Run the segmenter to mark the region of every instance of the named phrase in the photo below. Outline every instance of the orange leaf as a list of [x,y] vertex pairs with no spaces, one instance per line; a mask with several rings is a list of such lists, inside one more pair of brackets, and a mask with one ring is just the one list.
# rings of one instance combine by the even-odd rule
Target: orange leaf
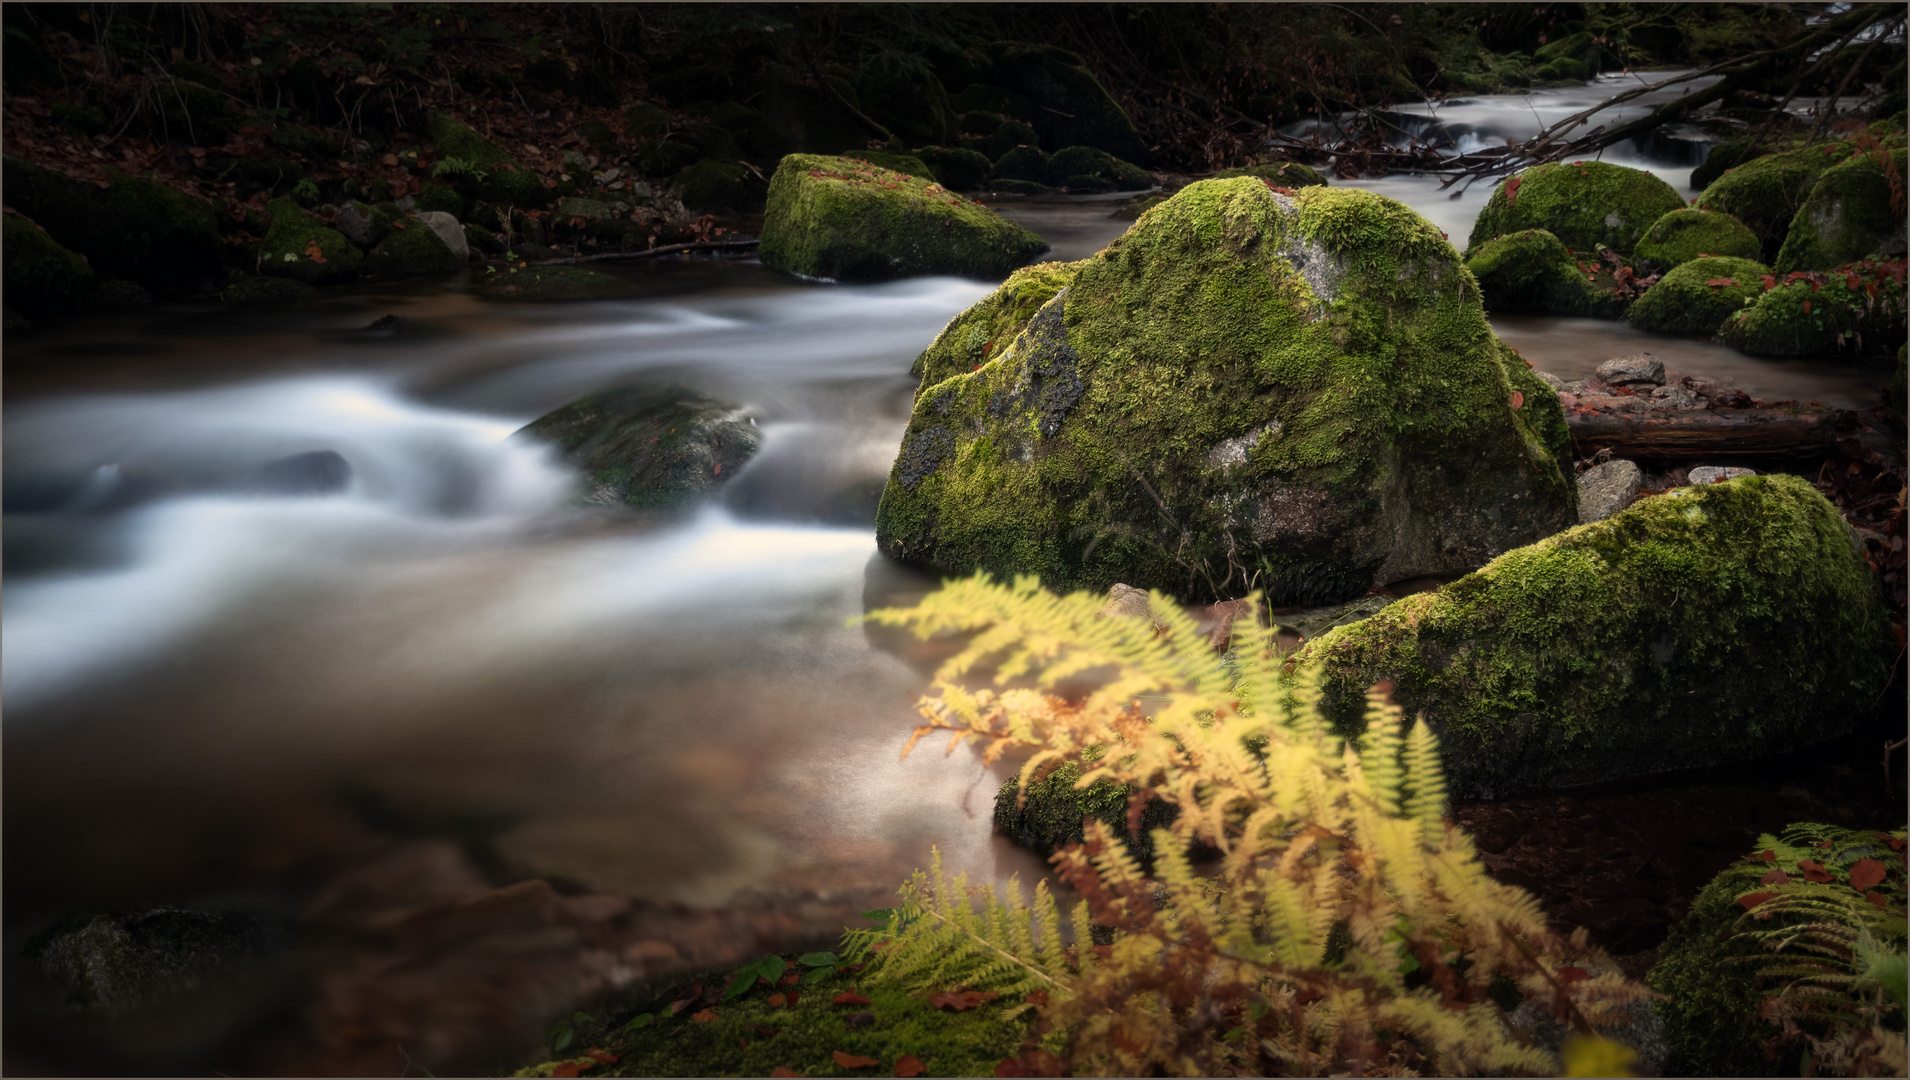
[[925,1066],[920,1059],[912,1055],[905,1055],[897,1060],[893,1076],[899,1077],[919,1077],[925,1070]]
[[1511,393],[1510,400],[1511,407],[1515,410],[1521,408],[1524,402],[1524,397],[1522,392],[1516,390]]
[[706,1008],[694,1014],[690,1017],[694,1023],[706,1023],[715,1020],[718,1014],[714,1008]]
[[797,985],[800,980],[800,973],[796,972],[792,972],[785,975],[781,980],[781,985],[790,986]]
[[962,1011],[996,999],[1000,995],[993,992],[969,991],[954,991],[936,994],[930,997],[929,1002],[933,1008],[947,1008],[953,1011]]
[[1748,910],[1754,909],[1764,902],[1776,896],[1775,892],[1757,892],[1740,897],[1737,902]]
[[396,230],[402,230],[406,228],[407,224],[401,221],[395,221],[391,223],[391,227]]
[[861,1068],[879,1066],[880,1062],[877,1059],[850,1054],[837,1050],[832,1052],[832,1056],[837,1065],[844,1068]]
[[777,993],[769,996],[767,1000],[767,1004],[772,1007],[783,1007],[787,1000],[784,994]]
[[1875,859],[1866,858],[1860,860],[1851,867],[1849,877],[1851,886],[1860,891],[1865,891],[1882,882],[1885,876],[1885,869],[1882,863]]
[[551,1075],[556,1078],[578,1078],[584,1065],[580,1062],[570,1061],[557,1065],[553,1070]]
[[1803,302],[1802,311],[1805,314],[1810,314],[1812,306],[1812,302],[1808,298]]
[[833,1004],[846,1005],[869,1005],[873,1003],[869,999],[852,991],[845,991],[837,994],[831,999]]
[[590,1048],[585,1054],[602,1064],[614,1064],[619,1060],[617,1056],[612,1054],[601,1048]]
[[1026,999],[1029,1003],[1039,1006],[1044,1006],[1048,1004],[1049,996],[1047,990],[1035,990],[1027,994]]
[[801,1072],[791,1070],[786,1067],[778,1066],[768,1075],[773,1078],[794,1078],[803,1077],[805,1074]]
[[1589,973],[1582,968],[1575,966],[1570,966],[1559,969],[1555,974],[1558,982],[1566,985],[1590,978]]
[[1828,883],[1834,880],[1821,864],[1814,860],[1800,860],[1798,866],[1800,871],[1807,880],[1818,883]]

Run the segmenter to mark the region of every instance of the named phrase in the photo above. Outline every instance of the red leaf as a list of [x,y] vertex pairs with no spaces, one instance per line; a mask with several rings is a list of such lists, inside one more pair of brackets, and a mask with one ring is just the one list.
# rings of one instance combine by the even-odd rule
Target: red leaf
[[1705,283],[1710,286],[1719,287],[1734,287],[1738,283],[1732,278],[1714,278],[1709,280]]
[[1787,883],[1789,879],[1787,874],[1780,869],[1774,869],[1759,879],[1759,884],[1782,884]]
[[780,992],[769,996],[767,1000],[767,1004],[772,1007],[782,1007],[786,1002],[786,996]]
[[920,1059],[912,1055],[905,1055],[897,1060],[893,1076],[899,1077],[919,1077],[925,1070],[925,1066]]
[[1806,880],[1818,883],[1829,883],[1835,879],[1825,870],[1821,863],[1814,860],[1800,860],[1798,866],[1800,871]]
[[1889,834],[1877,833],[1878,837],[1882,840],[1894,851],[1901,851],[1905,846],[1906,842],[1902,839],[1887,835]]
[[1849,874],[1849,880],[1852,887],[1860,891],[1865,891],[1882,882],[1886,873],[1883,864],[1875,859],[1865,858],[1860,860],[1851,867]]
[[1802,311],[1805,314],[1810,314],[1812,307],[1812,303],[1808,298],[1803,302]]
[[837,1050],[832,1052],[832,1057],[839,1067],[846,1068],[861,1068],[879,1066],[880,1062],[877,1059],[850,1054]]
[[1027,994],[1026,999],[1029,1003],[1039,1006],[1045,1006],[1049,1000],[1049,996],[1047,990],[1036,990]]
[[833,1004],[846,1005],[869,1005],[873,1003],[869,999],[852,991],[845,991],[837,994],[831,999]]
[[800,980],[800,973],[796,972],[792,972],[782,977],[780,981],[780,985],[791,986],[797,985]]
[[806,1076],[803,1072],[794,1071],[782,1066],[777,1066],[769,1075],[773,1078],[797,1078]]
[[799,1003],[800,995],[796,990],[787,991],[786,997],[787,1003],[790,1007],[794,1007]]
[[1884,894],[1873,890],[1866,893],[1865,896],[1867,900],[1880,909],[1885,907],[1887,903],[1887,899]]
[[619,1060],[617,1056],[612,1054],[601,1048],[592,1048],[585,1052],[590,1057],[603,1064],[614,1064]]
[[1511,407],[1515,410],[1521,408],[1524,402],[1524,397],[1522,392],[1514,390],[1511,394],[1510,401]]
[[1775,855],[1774,850],[1768,849],[1757,855],[1761,860],[1768,863],[1775,861]]
[[1756,892],[1738,898],[1737,902],[1748,910],[1754,909],[1764,902],[1778,895],[1773,892]]
[[1566,985],[1590,978],[1589,973],[1582,968],[1575,966],[1569,966],[1560,969],[1555,973],[1555,977],[1559,983]]
[[969,991],[964,990],[939,993],[931,996],[929,1002],[933,1008],[947,1008],[953,1011],[962,1011],[996,999],[1001,995],[993,992]]
[[1522,178],[1518,176],[1514,176],[1505,181],[1504,188],[1508,206],[1513,205],[1516,199],[1516,195],[1519,187],[1522,182]]
[[553,1070],[551,1076],[557,1078],[578,1078],[584,1063],[572,1061],[568,1061],[557,1065]]
[[714,1008],[706,1008],[693,1014],[691,1018],[694,1023],[706,1023],[715,1020],[718,1014]]

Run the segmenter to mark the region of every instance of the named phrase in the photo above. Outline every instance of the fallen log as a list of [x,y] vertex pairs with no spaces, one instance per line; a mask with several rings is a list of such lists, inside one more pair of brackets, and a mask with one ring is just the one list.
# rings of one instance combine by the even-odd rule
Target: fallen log
[[756,247],[761,241],[753,236],[729,240],[680,243],[632,252],[616,252],[539,260],[528,262],[530,266],[572,265],[591,262],[636,260],[690,251],[733,251]]
[[1800,406],[1769,406],[1754,408],[1655,409],[1649,407],[1625,409],[1566,409],[1566,418],[1575,457],[1585,458],[1608,448],[1616,457],[1651,460],[1700,458],[1712,463],[1751,458],[1814,458],[1828,453],[1837,440],[1838,410]]

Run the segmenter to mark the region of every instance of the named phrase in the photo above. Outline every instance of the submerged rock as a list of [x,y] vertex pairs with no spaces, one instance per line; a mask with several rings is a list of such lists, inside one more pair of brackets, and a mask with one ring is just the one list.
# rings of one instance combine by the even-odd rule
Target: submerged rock
[[1656,221],[1639,241],[1634,253],[1641,264],[1650,269],[1663,272],[1705,256],[1722,256],[1740,259],[1757,259],[1760,252],[1759,239],[1749,228],[1728,214],[1697,208],[1682,208],[1666,214]]
[[1724,321],[1762,292],[1761,278],[1770,272],[1764,265],[1744,258],[1717,257],[1691,260],[1670,270],[1626,311],[1626,320],[1634,326],[1654,333],[1715,335]]
[[236,307],[263,307],[294,303],[307,299],[315,294],[314,288],[299,281],[283,278],[244,276],[227,282],[219,295],[227,304]]
[[1881,159],[1886,151],[1861,154],[1823,171],[1792,221],[1773,265],[1781,274],[1796,270],[1825,270],[1869,256],[1902,257],[1906,247],[1906,224],[1902,206],[1903,177],[1910,174],[1910,163],[1903,148],[1889,151],[1889,170]]
[[682,387],[639,386],[598,392],[571,403],[533,422],[517,433],[554,444],[567,462],[584,471],[588,488],[584,500],[598,505],[623,505],[642,509],[681,506],[733,478],[761,444],[759,431],[733,407]]
[[1115,582],[1218,599],[1251,580],[1276,603],[1334,601],[1404,577],[1465,570],[1572,523],[1577,511],[1559,399],[1490,333],[1471,280],[1437,230],[1402,204],[1360,190],[1307,187],[1290,200],[1252,177],[1192,184],[1082,266],[1010,342],[995,341],[977,370],[968,361],[1011,300],[1004,290],[957,319],[937,342],[970,350],[939,383],[924,381],[878,514],[878,544],[887,555],[947,572],[1037,573],[1051,589],[1104,589]]
[[1646,230],[1666,214],[1685,206],[1684,198],[1670,184],[1644,171],[1595,161],[1537,165],[1497,185],[1480,214],[1469,237],[1467,254],[1496,237],[1529,229],[1545,229],[1574,251],[1593,251],[1599,243],[1623,254],[1630,254]]
[[1360,734],[1366,689],[1385,678],[1408,714],[1423,713],[1439,737],[1455,796],[1483,798],[1746,760],[1847,733],[1868,714],[1887,677],[1889,635],[1872,574],[1839,510],[1801,478],[1773,474],[1680,489],[1513,552],[1439,590],[1406,598],[1364,622],[1341,628],[1305,647],[1300,661],[1319,665],[1333,722],[1348,736]]
[[1535,311],[1551,314],[1615,318],[1624,312],[1630,301],[1609,292],[1599,290],[1589,281],[1572,254],[1556,236],[1543,230],[1534,229],[1486,240],[1474,249],[1465,263],[1478,282],[1486,309],[1497,312]]
[[792,154],[782,160],[771,182],[759,256],[766,266],[806,277],[853,281],[876,281],[917,275],[952,274],[994,280],[1031,261],[1048,247],[1039,236],[929,181],[846,158]]
[[612,275],[571,266],[539,266],[509,271],[487,277],[476,290],[479,296],[495,300],[553,301],[605,299],[629,294],[630,286],[624,280]]

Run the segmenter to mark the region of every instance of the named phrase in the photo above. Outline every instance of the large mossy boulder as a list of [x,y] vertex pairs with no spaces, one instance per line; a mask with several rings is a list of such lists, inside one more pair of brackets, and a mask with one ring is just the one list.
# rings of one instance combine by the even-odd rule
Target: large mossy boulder
[[919,378],[918,392],[961,373],[973,371],[1014,341],[1040,309],[1070,283],[1088,261],[1046,262],[1018,269],[998,289],[951,320],[926,350],[917,357],[909,373]]
[[1686,205],[1682,196],[1667,182],[1645,171],[1595,161],[1536,165],[1497,185],[1475,223],[1467,247],[1468,254],[1495,237],[1529,229],[1543,229],[1555,235],[1571,250],[1591,252],[1600,244],[1629,255],[1645,232],[1663,215]]
[[322,285],[348,282],[357,278],[365,263],[365,255],[342,233],[324,225],[306,213],[292,199],[281,197],[266,204],[270,223],[260,248],[258,268],[261,274],[289,278],[311,285]]
[[1663,272],[1704,256],[1725,256],[1737,259],[1758,259],[1761,245],[1755,233],[1728,214],[1698,208],[1686,207],[1669,212],[1652,224],[1633,251],[1637,260],[1645,269]]
[[1900,263],[1880,264],[1867,259],[1823,274],[1796,273],[1774,283],[1721,325],[1718,332],[1721,340],[1748,355],[1770,357],[1806,357],[1840,352],[1887,353],[1905,339],[1905,285]]
[[428,118],[429,134],[440,158],[455,158],[467,164],[473,171],[466,174],[472,195],[487,202],[520,208],[537,208],[548,204],[553,196],[540,177],[523,167],[510,155],[463,124],[443,113],[433,111]]
[[[1260,587],[1277,603],[1336,600],[1409,576],[1476,568],[1499,553],[1557,531],[1577,519],[1565,428],[1556,395],[1491,334],[1473,282],[1437,229],[1404,205],[1362,190],[1311,187],[1288,199],[1254,178],[1191,184],[1096,255],[1008,342],[995,342],[983,364],[922,387],[878,511],[878,545],[889,556],[951,573],[1036,573],[1049,588],[1105,590],[1117,581],[1189,596]],[[984,317],[952,326],[964,349]]]
[[1762,292],[1762,278],[1770,272],[1763,264],[1744,258],[1719,257],[1696,259],[1677,266],[1667,273],[1628,309],[1625,319],[1637,328],[1655,333],[1716,335],[1721,324]]
[[[1903,208],[1903,179],[1910,171],[1905,148],[1857,155],[1824,171],[1792,221],[1773,266],[1782,274],[1795,270],[1826,270],[1869,256],[1901,257],[1906,248],[1906,223]],[[1889,169],[1883,159],[1887,152]]]
[[1147,164],[1147,146],[1123,109],[1088,70],[1080,55],[1047,45],[1011,44],[1000,47],[994,58],[994,82],[1039,104],[1026,117],[1038,132],[1043,146],[1056,148],[1079,145],[1095,147],[1121,159],[1143,165]]
[[765,266],[801,276],[851,282],[877,281],[918,275],[947,274],[996,280],[1037,257],[1048,245],[1039,236],[925,178],[909,176],[854,159],[813,155],[791,155],[782,160],[771,182],[759,253]]
[[1334,723],[1349,737],[1360,734],[1367,687],[1388,679],[1402,708],[1424,715],[1440,738],[1449,782],[1458,797],[1487,798],[1758,758],[1847,733],[1868,716],[1887,679],[1890,639],[1875,583],[1858,542],[1836,508],[1803,479],[1778,473],[1681,488],[1520,549],[1439,590],[1407,597],[1365,621],[1340,628],[1304,646],[1300,661],[1318,666]]
[[212,205],[153,180],[112,174],[104,187],[79,182],[17,158],[6,157],[0,176],[7,204],[39,225],[62,246],[85,257],[95,274],[135,280],[152,289],[176,289],[216,277],[222,270],[222,245]]
[[687,504],[731,480],[760,446],[759,430],[734,407],[682,387],[645,385],[596,392],[539,418],[517,434],[553,444],[567,462],[584,472],[584,500],[594,504],[627,506],[640,509],[669,508]]
[[1764,261],[1774,261],[1783,245],[1792,223],[1822,173],[1848,158],[1850,151],[1844,143],[1831,143],[1757,157],[1728,171],[1704,189],[1699,205],[1734,216],[1758,236]]
[[391,228],[371,251],[366,260],[369,271],[374,275],[391,278],[448,276],[464,268],[468,258],[454,251],[437,230],[422,221],[403,222],[403,228]]
[[93,285],[93,274],[85,259],[61,246],[32,222],[18,215],[8,213],[1,222],[0,245],[4,258],[4,267],[0,269],[0,285],[4,285],[4,303],[31,319],[41,319],[78,310]]
[[1598,288],[1593,277],[1581,269],[1578,261],[1557,236],[1539,228],[1487,239],[1471,251],[1465,266],[1476,277],[1486,310],[1493,312],[1536,312],[1560,315],[1615,318],[1623,315],[1629,302],[1618,294]]
[[[1780,1035],[1779,1025],[1759,1013],[1762,999],[1778,985],[1758,986],[1756,972],[1779,958],[1747,930],[1772,931],[1835,912],[1852,910],[1875,931],[1893,922],[1896,932],[1878,934],[1878,944],[1901,957],[1904,945],[1905,878],[1901,854],[1906,834],[1902,827],[1889,834],[1803,822],[1787,827],[1780,836],[1762,835],[1755,850],[1714,877],[1695,898],[1683,919],[1671,929],[1645,982],[1666,997],[1655,1008],[1663,1021],[1668,1052],[1664,1076],[1806,1076],[1804,1048],[1799,1042],[1767,1054],[1764,1044]],[[1756,917],[1738,898],[1768,890],[1773,872],[1813,884],[1798,885],[1831,902]],[[1855,890],[1850,872],[1865,859],[1876,861],[1882,879]],[[1872,918],[1865,918],[1866,891],[1882,900]],[[1806,876],[1800,864],[1808,859],[1820,881]],[[1874,984],[1851,988],[1867,996],[1876,992]],[[1835,988],[1820,1003],[1838,1006]],[[1806,954],[1794,948],[1790,961]]]

